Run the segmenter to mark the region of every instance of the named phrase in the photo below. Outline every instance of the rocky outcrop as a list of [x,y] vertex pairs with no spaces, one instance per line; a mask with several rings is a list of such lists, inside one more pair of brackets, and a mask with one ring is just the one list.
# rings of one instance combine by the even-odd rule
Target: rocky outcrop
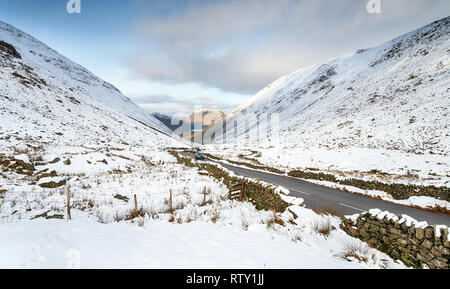
[[0,50],[8,56],[12,56],[12,57],[21,59],[21,55],[19,54],[14,46],[1,40],[0,41]]
[[48,178],[43,178],[39,180],[38,185],[43,188],[53,189],[56,188],[63,186],[66,184],[66,180],[62,178],[54,177],[46,177]]
[[340,227],[350,235],[366,242],[372,247],[384,252],[393,258],[398,259],[407,265],[417,268],[449,269],[450,251],[450,238],[447,226],[439,225],[430,226],[425,222],[419,222],[405,215],[399,216],[376,209],[363,213],[345,217]]

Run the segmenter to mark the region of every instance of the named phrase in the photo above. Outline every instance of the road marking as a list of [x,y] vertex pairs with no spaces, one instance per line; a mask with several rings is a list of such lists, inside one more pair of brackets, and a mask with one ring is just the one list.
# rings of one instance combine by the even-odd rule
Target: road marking
[[291,188],[286,186],[281,186],[284,187],[288,189],[302,194],[309,195],[309,196],[312,194],[308,193],[305,192],[301,191],[300,191],[296,189]]
[[341,203],[339,203],[339,205],[354,209],[359,211],[363,212],[366,211],[355,207],[354,207]]

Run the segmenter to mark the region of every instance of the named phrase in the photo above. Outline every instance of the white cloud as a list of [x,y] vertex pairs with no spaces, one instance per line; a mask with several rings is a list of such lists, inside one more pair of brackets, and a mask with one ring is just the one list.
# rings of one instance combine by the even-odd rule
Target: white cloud
[[168,102],[173,101],[174,99],[172,96],[168,95],[140,95],[142,96],[137,96],[133,97],[133,101],[138,104],[156,104]]
[[189,97],[176,97],[165,95],[160,96],[158,95],[150,95],[146,96],[138,96],[132,97],[132,100],[145,109],[150,112],[159,112],[167,115],[180,114],[187,116],[197,110],[204,108],[221,110],[226,112],[232,110],[235,106],[209,96]]
[[228,91],[248,94],[254,93],[279,77],[301,67],[361,48],[375,45],[446,16],[450,10],[450,0],[382,0],[382,14],[367,14],[365,0],[307,0],[303,1],[287,0],[232,0],[215,2],[199,1],[190,3],[185,9],[164,16],[139,21],[139,29],[142,42],[141,53],[129,58],[129,65],[135,73],[148,79],[172,83],[198,83]]

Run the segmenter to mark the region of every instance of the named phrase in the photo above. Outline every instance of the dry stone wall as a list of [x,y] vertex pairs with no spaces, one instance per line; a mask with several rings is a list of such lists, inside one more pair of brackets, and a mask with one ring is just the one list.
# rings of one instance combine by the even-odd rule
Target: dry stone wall
[[366,242],[372,247],[384,252],[393,258],[403,261],[406,265],[418,268],[449,269],[450,251],[450,240],[449,231],[447,226],[439,225],[430,226],[425,222],[419,222],[409,216],[403,215],[400,216],[374,209],[364,213],[350,216],[346,216],[341,225],[342,229],[352,236],[360,239]]

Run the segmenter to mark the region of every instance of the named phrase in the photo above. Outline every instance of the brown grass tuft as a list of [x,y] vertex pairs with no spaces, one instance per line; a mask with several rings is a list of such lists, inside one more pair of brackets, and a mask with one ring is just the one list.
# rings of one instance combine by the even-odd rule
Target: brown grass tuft
[[314,221],[313,226],[314,231],[324,236],[328,236],[331,232],[333,229],[333,225],[332,227],[331,222],[328,218],[324,220],[323,219],[317,220]]
[[275,224],[277,224],[284,227],[285,226],[285,222],[274,213],[270,219],[268,220],[267,224],[267,228],[273,228]]
[[342,258],[346,260],[351,261],[358,260],[356,261],[367,263],[368,259],[367,256],[369,252],[369,246],[362,242],[353,241],[349,241],[344,244],[345,247],[344,252],[339,255]]

